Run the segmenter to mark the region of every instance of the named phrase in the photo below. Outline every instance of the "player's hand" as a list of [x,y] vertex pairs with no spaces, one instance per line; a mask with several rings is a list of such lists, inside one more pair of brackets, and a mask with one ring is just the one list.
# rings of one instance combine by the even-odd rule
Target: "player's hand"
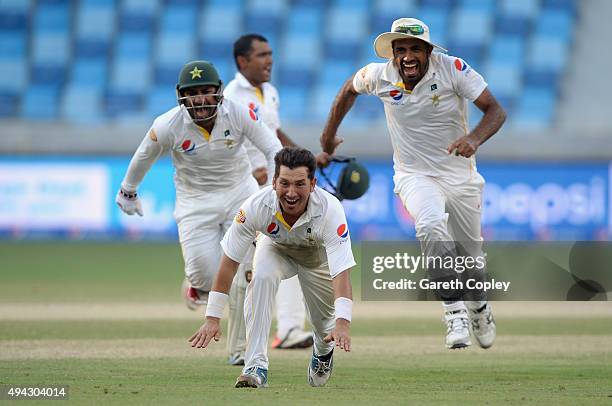
[[206,348],[212,339],[215,341],[219,341],[221,334],[220,327],[219,323],[220,319],[215,317],[206,317],[206,322],[190,337],[188,341],[191,342],[191,346],[195,348]]
[[260,167],[258,168],[257,168],[252,171],[252,175],[260,186],[266,184],[268,178],[267,169],[266,167]]
[[328,166],[332,158],[328,153],[324,152],[320,152],[315,156],[317,167],[324,168]]
[[334,340],[336,347],[339,347],[349,353],[351,349],[351,343],[349,331],[350,326],[350,322],[347,320],[339,318],[336,322],[335,328],[333,329],[331,333],[324,338],[324,342],[328,343]]
[[474,155],[479,146],[479,143],[477,139],[469,135],[460,138],[451,144],[447,149],[449,154],[453,153],[457,156],[462,156],[468,158]]
[[330,155],[334,155],[336,152],[340,144],[344,142],[344,139],[340,137],[336,136],[330,139],[326,139],[323,135],[320,139],[323,151],[328,153]]
[[136,192],[127,191],[121,188],[118,192],[115,201],[119,208],[126,214],[131,215],[138,214],[139,216],[143,216],[143,212],[141,202],[138,197]]

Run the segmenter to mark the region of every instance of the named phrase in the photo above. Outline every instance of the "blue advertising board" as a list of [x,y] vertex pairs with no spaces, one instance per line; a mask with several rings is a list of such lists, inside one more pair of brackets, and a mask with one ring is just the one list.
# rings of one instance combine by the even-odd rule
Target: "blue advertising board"
[[[86,238],[175,239],[177,235],[173,214],[174,204],[173,168],[169,158],[160,159],[148,173],[139,189],[145,216],[126,216],[115,206],[114,199],[129,162],[128,158],[89,157],[85,158],[24,158],[0,158],[0,235],[6,238]],[[488,240],[607,240],[612,236],[611,205],[611,178],[612,166],[609,162],[593,163],[533,163],[481,162],[479,168],[487,182],[484,190],[482,224],[484,237]],[[357,201],[343,201],[353,240],[409,240],[415,238],[413,219],[393,192],[392,166],[389,161],[363,160],[370,173],[370,190]]]

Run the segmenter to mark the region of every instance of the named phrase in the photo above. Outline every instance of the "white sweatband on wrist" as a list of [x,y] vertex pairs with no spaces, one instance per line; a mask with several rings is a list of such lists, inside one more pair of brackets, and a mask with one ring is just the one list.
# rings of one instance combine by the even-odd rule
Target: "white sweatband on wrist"
[[350,322],[352,315],[352,309],[353,301],[345,297],[339,297],[334,301],[335,311],[335,318],[336,320],[340,318],[344,319]]
[[224,293],[215,291],[210,291],[209,293],[208,302],[205,315],[207,317],[213,317],[221,319],[223,315],[224,308],[228,301],[228,295]]

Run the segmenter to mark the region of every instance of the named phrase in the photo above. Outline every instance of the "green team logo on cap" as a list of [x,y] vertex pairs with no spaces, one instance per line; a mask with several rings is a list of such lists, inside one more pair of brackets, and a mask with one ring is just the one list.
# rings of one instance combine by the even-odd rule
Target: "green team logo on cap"
[[425,31],[423,26],[416,24],[415,25],[399,26],[395,29],[395,32],[414,35],[420,35],[424,34]]

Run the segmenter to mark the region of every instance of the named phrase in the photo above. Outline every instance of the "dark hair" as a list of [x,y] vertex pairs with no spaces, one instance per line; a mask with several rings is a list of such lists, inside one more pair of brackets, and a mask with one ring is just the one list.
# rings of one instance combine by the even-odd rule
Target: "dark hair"
[[242,36],[235,41],[233,47],[233,53],[235,64],[238,70],[240,70],[238,63],[238,56],[242,56],[247,57],[250,55],[252,47],[252,41],[257,40],[263,42],[269,42],[263,35],[253,33]]
[[285,166],[291,169],[305,166],[308,170],[308,178],[313,179],[315,174],[316,166],[316,161],[314,155],[307,149],[296,147],[283,147],[275,156],[275,170],[274,177],[279,177],[280,167]]

